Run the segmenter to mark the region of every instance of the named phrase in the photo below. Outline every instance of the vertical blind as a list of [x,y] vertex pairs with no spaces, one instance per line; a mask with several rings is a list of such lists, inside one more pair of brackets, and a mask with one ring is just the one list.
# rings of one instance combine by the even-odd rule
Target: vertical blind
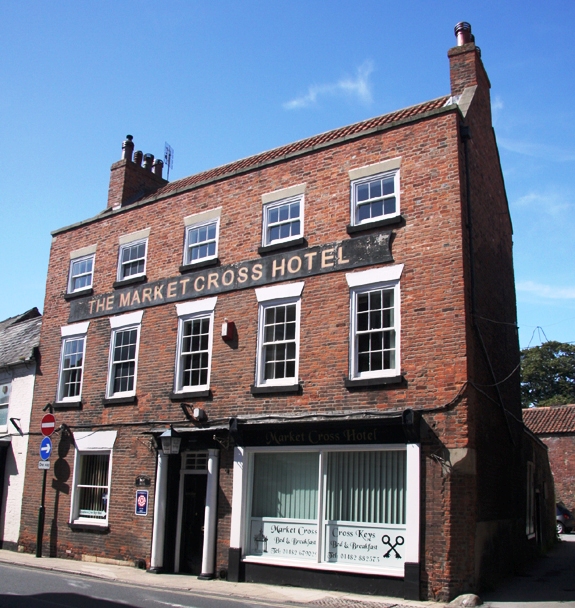
[[319,453],[283,453],[275,454],[267,453],[265,454],[255,454],[254,463],[252,517],[260,517],[306,519],[317,519]]
[[91,454],[81,454],[80,476],[80,480],[77,486],[79,494],[78,502],[79,506],[79,515],[83,517],[88,517],[98,519],[105,519],[107,513],[108,499],[108,483],[109,455]]
[[326,502],[326,520],[331,521],[342,521],[384,524],[405,524],[406,451],[366,451],[364,452],[333,452],[328,454]]

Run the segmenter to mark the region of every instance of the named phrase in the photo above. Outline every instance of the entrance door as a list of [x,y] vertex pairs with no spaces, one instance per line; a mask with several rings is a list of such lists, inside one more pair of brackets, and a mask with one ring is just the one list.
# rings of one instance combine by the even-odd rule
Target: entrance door
[[206,502],[208,451],[187,452],[182,455],[182,467],[180,473],[180,492],[178,514],[178,530],[176,544],[176,572],[185,572],[196,575],[201,575],[204,534],[204,526]]

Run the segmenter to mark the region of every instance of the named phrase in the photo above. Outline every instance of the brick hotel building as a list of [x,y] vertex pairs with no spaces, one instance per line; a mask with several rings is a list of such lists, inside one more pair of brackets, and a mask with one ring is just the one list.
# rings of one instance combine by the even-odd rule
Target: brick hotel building
[[[413,598],[445,599],[489,585],[554,538],[553,494],[544,447],[525,430],[521,419],[511,223],[491,118],[489,82],[468,23],[456,27],[457,45],[449,51],[451,90],[443,97],[306,139],[170,183],[162,178],[162,162],[135,150],[131,135],[124,141],[122,159],[112,165],[107,208],[95,217],[53,232],[41,340],[42,364],[35,386],[32,429],[38,428],[46,403],[53,408],[57,423],[46,497],[43,555],[130,562],[157,572],[188,572],[201,577],[310,586]],[[35,551],[41,473],[29,457],[20,546]],[[37,456],[37,442],[30,440],[29,454]]]

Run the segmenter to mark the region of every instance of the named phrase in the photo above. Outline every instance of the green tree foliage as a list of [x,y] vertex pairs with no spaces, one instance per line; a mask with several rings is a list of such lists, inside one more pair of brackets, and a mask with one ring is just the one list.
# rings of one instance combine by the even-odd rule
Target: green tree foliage
[[531,405],[542,406],[562,405],[575,403],[575,345],[554,341],[549,341],[539,346],[523,349],[521,353],[521,384],[522,406],[527,407]]

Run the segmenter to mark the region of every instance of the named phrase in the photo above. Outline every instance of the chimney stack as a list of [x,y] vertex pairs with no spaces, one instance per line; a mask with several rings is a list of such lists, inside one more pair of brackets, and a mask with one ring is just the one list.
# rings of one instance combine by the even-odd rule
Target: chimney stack
[[108,208],[118,208],[135,202],[149,196],[168,183],[162,176],[163,163],[159,160],[154,161],[154,154],[144,154],[140,151],[133,152],[134,148],[133,137],[128,134],[122,144],[122,153],[121,160],[112,165],[108,196]]
[[455,26],[454,30],[457,42],[457,46],[451,48],[448,52],[450,63],[451,95],[456,96],[461,95],[465,89],[474,86],[478,86],[488,91],[490,88],[490,83],[482,63],[480,49],[475,44],[475,38],[472,32],[470,23],[464,22],[460,22]]

